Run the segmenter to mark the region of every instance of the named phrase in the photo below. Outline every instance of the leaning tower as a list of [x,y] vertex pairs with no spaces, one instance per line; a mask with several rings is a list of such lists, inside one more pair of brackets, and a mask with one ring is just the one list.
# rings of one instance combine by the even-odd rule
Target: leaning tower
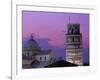
[[82,34],[80,32],[80,24],[71,24],[71,23],[67,25],[67,29],[66,40],[66,61],[76,64],[80,66],[83,65],[82,51]]

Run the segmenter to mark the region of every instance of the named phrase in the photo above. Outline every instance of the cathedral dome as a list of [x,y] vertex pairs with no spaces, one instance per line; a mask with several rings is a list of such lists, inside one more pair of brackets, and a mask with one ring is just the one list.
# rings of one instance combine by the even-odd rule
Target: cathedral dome
[[27,41],[24,47],[25,48],[29,48],[36,49],[40,49],[40,48],[37,42],[34,40],[33,35],[31,35],[30,39]]

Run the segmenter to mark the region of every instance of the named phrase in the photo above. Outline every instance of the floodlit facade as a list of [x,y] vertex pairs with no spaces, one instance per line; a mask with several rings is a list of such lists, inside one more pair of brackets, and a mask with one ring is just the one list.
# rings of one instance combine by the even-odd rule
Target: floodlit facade
[[82,51],[82,34],[80,32],[80,24],[68,24],[67,27],[66,42],[66,61],[76,64],[80,66],[83,65]]

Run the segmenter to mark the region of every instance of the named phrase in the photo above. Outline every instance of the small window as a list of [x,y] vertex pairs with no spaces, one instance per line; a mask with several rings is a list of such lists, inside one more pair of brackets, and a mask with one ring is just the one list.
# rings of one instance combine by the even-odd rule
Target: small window
[[42,57],[40,57],[40,60],[42,60]]
[[45,59],[46,61],[46,57],[45,55]]

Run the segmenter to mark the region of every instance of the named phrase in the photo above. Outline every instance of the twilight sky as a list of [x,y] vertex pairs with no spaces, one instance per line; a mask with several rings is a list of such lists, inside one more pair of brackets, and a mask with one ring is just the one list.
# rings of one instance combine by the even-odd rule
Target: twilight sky
[[[69,22],[71,23],[79,23],[80,25],[80,32],[82,33],[83,47],[83,58],[85,63],[88,63],[89,61],[89,14],[77,13],[55,12],[49,12],[33,11],[22,11],[22,17],[23,33],[23,41],[25,41],[29,38],[31,33],[35,34],[34,35],[34,39],[38,42],[40,47],[43,49],[47,50],[48,49],[52,49],[57,59],[60,57],[62,57],[62,59],[65,59],[65,46],[66,48],[65,41],[65,37],[67,36],[65,36],[67,29],[67,25]],[[69,21],[69,17],[70,17],[70,21]]]

